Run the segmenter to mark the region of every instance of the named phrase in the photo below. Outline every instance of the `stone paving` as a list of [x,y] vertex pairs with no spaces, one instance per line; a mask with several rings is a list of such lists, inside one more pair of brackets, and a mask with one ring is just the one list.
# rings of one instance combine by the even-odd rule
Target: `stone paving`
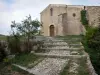
[[62,67],[63,69],[65,65],[63,65],[69,61],[68,59],[52,58],[45,58],[43,61],[36,66],[30,70],[30,72],[36,75],[58,75],[62,69]]

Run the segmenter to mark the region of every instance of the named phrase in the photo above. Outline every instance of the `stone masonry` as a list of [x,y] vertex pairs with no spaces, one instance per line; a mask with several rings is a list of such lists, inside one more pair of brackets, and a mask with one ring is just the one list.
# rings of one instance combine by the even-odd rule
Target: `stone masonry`
[[[44,26],[40,28],[43,29],[40,31],[42,31],[44,36],[50,36],[50,33],[55,33],[54,34],[54,36],[61,35],[59,36],[68,35],[79,35],[84,33],[85,32],[85,28],[84,27],[81,23],[80,20],[81,22],[81,13],[79,13],[83,10],[86,10],[87,12],[87,16],[89,23],[90,26],[99,26],[100,24],[100,6],[87,6],[77,5],[73,5],[57,4],[51,4],[45,8],[41,13],[41,21],[43,25]],[[52,32],[49,31],[51,30],[50,27],[52,25],[54,26],[54,30],[52,30]]]

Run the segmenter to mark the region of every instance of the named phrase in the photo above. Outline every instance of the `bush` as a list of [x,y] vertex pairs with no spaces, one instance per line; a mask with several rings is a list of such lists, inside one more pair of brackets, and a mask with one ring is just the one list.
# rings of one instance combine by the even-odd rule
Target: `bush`
[[8,48],[9,48],[11,53],[14,54],[21,53],[20,45],[20,41],[19,36],[15,35],[14,36],[10,36],[7,38],[8,44]]
[[[10,49],[10,51],[12,54],[29,53],[32,51],[33,43],[32,41],[27,41],[27,39],[24,38],[22,39],[19,35],[11,36],[8,37],[7,41],[8,40],[8,47]],[[24,39],[24,40],[23,40]]]
[[91,61],[95,69],[98,74],[99,75],[100,75],[100,28],[92,28],[92,27],[88,29],[86,35],[83,40],[83,44],[85,48],[86,52],[88,52],[88,53],[90,56]]
[[5,50],[5,46],[1,41],[0,44],[0,62],[2,62],[4,58],[6,58],[7,55]]
[[87,41],[88,46],[92,48],[97,49],[98,46],[99,48],[100,42],[100,37],[99,39],[100,35],[100,29],[98,28],[91,28],[93,27],[89,28],[87,32],[85,37]]

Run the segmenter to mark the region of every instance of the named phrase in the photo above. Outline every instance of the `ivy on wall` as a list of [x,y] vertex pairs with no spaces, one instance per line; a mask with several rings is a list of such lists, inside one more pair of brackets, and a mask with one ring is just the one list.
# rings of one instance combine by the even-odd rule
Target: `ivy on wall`
[[82,10],[81,13],[81,21],[84,26],[87,27],[88,23],[88,21],[86,17],[86,10]]

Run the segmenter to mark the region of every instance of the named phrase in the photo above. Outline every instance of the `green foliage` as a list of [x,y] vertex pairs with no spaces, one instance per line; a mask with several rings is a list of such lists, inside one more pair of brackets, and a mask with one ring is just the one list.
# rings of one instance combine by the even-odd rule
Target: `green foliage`
[[88,23],[88,21],[86,17],[86,10],[82,10],[81,13],[81,21],[84,26],[87,27]]
[[10,64],[8,65],[3,64],[5,63],[0,63],[0,75],[35,75],[27,72],[27,71],[20,69],[20,68]]
[[6,40],[6,36],[2,35],[0,35],[0,40]]
[[27,17],[25,17],[27,18],[20,23],[16,23],[14,20],[12,23],[11,28],[16,30],[16,33],[18,33],[22,35],[24,35],[28,37],[32,36],[30,35],[35,35],[39,32],[38,28],[42,25],[41,24],[38,20],[32,20],[30,15]]
[[94,35],[98,30],[98,28],[88,27],[88,30],[87,30],[85,38],[89,41],[89,39],[90,39],[95,36]]
[[24,53],[26,54],[20,54],[15,57],[12,61],[13,63],[18,64],[22,66],[24,66],[28,67],[29,64],[33,63],[39,59],[40,57],[33,54],[33,53],[28,54]]
[[99,75],[100,73],[100,28],[92,28],[92,27],[88,29],[86,34],[85,37],[84,37],[82,42],[85,48],[86,52],[88,52],[89,56],[90,54],[91,61],[95,69],[98,74]]
[[6,47],[3,45],[2,46],[2,42],[0,42],[0,61],[1,63],[4,59],[4,57],[5,59],[7,55],[4,48]]
[[12,53],[16,54],[21,53],[20,44],[20,38],[19,37],[21,36],[17,35],[13,35],[15,36],[9,36],[7,37],[8,47],[11,53],[14,54]]
[[[89,75],[89,72],[87,68],[86,60],[85,59],[87,58],[83,58],[73,59],[72,57],[72,59],[68,61],[68,63],[64,68],[62,72],[60,72],[60,75]],[[77,69],[78,73],[76,74],[72,72],[69,72],[70,67],[71,67],[73,62],[77,63],[79,65],[79,67]],[[77,59],[77,62],[76,61]]]
[[24,40],[27,40],[27,44],[26,42],[27,46],[27,51],[30,51],[30,39],[31,37],[36,35],[40,33],[39,29],[38,29],[41,25],[41,23],[37,20],[32,20],[30,15],[27,17],[25,17],[27,18],[20,23],[16,23],[14,20],[12,23],[11,28],[14,36],[16,34],[20,34],[20,35],[25,37],[26,39]]

